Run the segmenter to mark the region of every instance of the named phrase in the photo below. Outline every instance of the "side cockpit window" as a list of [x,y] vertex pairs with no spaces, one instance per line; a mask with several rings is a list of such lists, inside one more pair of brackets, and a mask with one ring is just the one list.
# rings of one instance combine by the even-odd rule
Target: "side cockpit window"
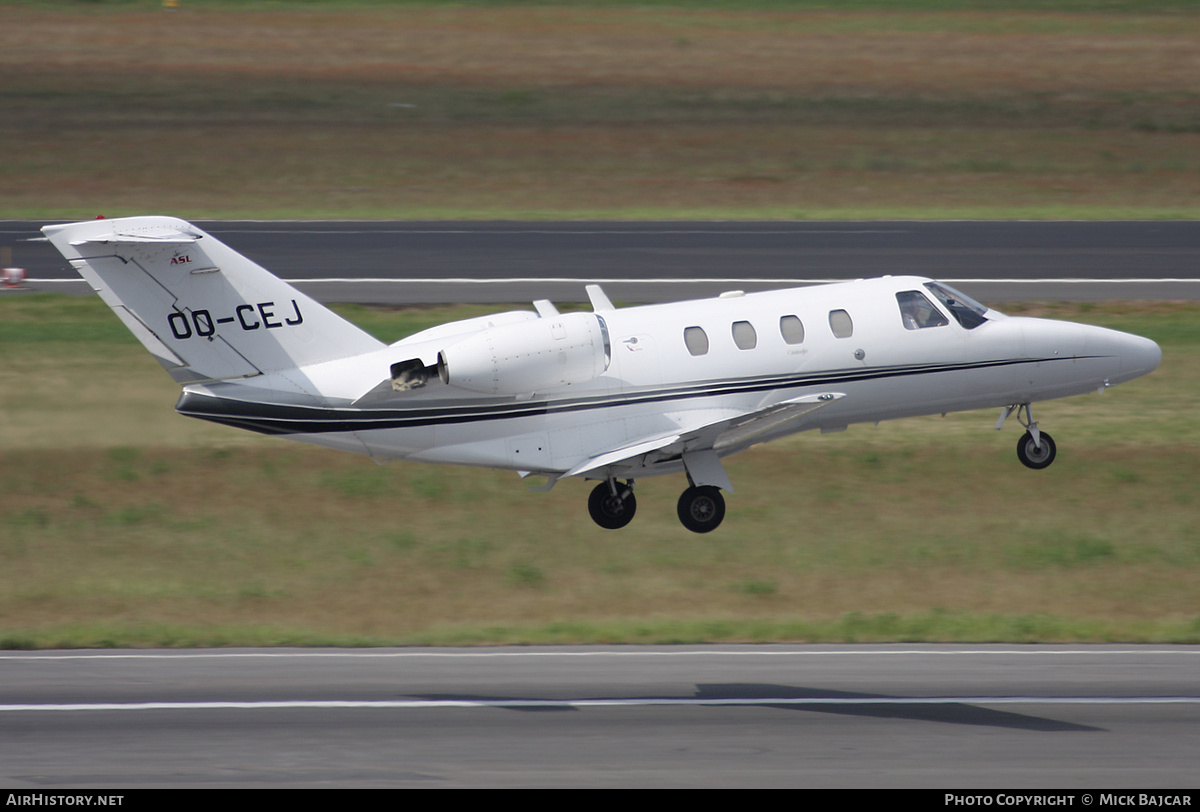
[[896,294],[903,325],[907,330],[915,330],[948,325],[948,320],[933,304],[925,295],[917,291],[905,291]]

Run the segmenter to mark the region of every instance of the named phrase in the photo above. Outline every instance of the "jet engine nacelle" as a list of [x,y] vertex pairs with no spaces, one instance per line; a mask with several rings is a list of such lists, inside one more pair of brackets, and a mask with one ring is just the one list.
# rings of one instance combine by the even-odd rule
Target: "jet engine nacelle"
[[611,355],[607,326],[601,317],[593,313],[569,313],[518,323],[492,327],[453,344],[438,353],[437,365],[438,373],[444,383],[472,391],[490,394],[518,395],[589,381],[601,375],[608,367]]

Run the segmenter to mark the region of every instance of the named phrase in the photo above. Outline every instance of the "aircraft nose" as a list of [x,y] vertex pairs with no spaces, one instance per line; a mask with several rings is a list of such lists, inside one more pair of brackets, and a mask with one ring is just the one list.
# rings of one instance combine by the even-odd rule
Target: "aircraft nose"
[[1154,341],[1138,336],[1127,334],[1125,347],[1122,355],[1123,367],[1131,377],[1144,375],[1156,369],[1161,364],[1162,354],[1160,346]]
[[1097,336],[1105,351],[1119,359],[1119,374],[1110,380],[1112,384],[1128,381],[1154,371],[1161,364],[1162,350],[1156,342],[1143,337],[1121,332],[1106,330],[1102,336]]

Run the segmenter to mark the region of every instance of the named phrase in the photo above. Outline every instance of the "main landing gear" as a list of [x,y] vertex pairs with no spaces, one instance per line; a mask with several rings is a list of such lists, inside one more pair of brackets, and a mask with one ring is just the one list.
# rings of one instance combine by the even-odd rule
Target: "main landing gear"
[[[636,511],[636,500],[633,493],[633,480],[622,483],[615,479],[609,479],[600,483],[592,490],[588,502],[589,513],[596,524],[605,529],[619,529],[629,524]],[[677,512],[681,523],[688,529],[697,533],[707,533],[717,528],[725,516],[725,502],[719,488],[712,486],[691,486],[685,490],[678,501]]]
[[1022,464],[1034,470],[1041,470],[1052,464],[1056,456],[1056,445],[1052,437],[1047,433],[1039,430],[1037,422],[1032,419],[1031,403],[1008,406],[997,425],[997,430],[1001,427],[1006,418],[1015,411],[1019,422],[1028,430],[1020,437],[1017,446],[1017,455]]
[[591,493],[588,502],[589,513],[596,524],[605,529],[619,529],[630,523],[636,513],[636,499],[633,493],[633,479],[623,484],[614,479],[609,479],[596,486]]
[[677,511],[680,521],[687,529],[697,533],[707,533],[719,526],[725,516],[725,503],[719,489],[714,486],[692,486],[685,490],[678,501]]

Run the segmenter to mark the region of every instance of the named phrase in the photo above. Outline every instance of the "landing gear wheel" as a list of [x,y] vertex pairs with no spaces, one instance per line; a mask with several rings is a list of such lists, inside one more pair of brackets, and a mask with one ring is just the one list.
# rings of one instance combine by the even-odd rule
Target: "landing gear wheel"
[[707,533],[717,528],[723,520],[725,513],[725,503],[719,489],[714,486],[690,487],[684,491],[679,500],[677,510],[680,521],[687,529],[697,533]]
[[1031,469],[1040,470],[1046,468],[1054,461],[1056,454],[1056,446],[1054,441],[1048,433],[1041,431],[1040,435],[1041,447],[1037,445],[1032,434],[1027,432],[1020,438],[1017,447],[1017,456],[1023,464]]
[[605,529],[619,529],[629,524],[636,512],[636,501],[630,484],[619,483],[614,480],[611,484],[607,481],[601,483],[594,488],[589,497],[588,504],[589,513],[596,524]]

